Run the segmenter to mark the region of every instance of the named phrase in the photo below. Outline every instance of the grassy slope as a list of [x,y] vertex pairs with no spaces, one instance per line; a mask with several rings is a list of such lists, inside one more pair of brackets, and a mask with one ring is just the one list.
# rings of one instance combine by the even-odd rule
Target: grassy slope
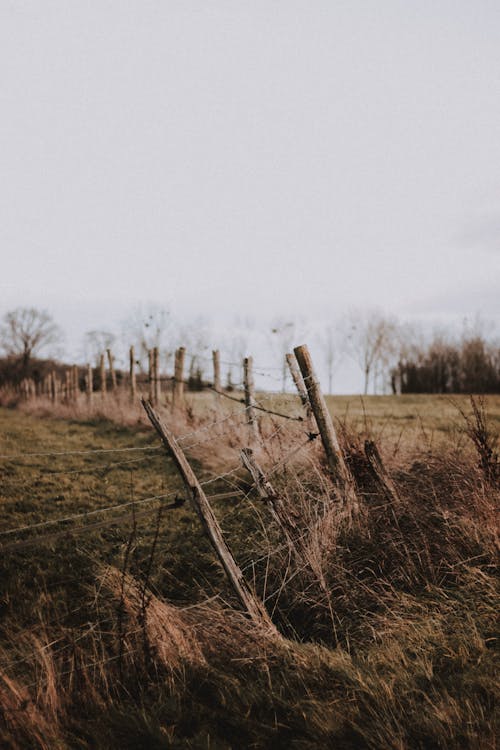
[[[464,531],[453,526],[437,528],[437,537],[448,534],[453,551],[439,564],[418,563],[422,542],[412,545],[400,528],[412,515],[398,517],[398,544],[383,535],[392,523],[391,517],[366,517],[368,533],[346,532],[327,583],[338,608],[335,622],[338,644],[335,648],[323,603],[302,593],[315,587],[299,570],[280,602],[268,600],[282,629],[299,640],[323,643],[270,652],[265,644],[255,644],[244,623],[233,623],[227,610],[205,611],[192,623],[208,663],[183,667],[173,675],[156,663],[152,672],[145,656],[125,663],[125,670],[108,674],[113,686],[102,687],[103,676],[92,675],[103,695],[79,704],[73,681],[90,671],[80,666],[116,657],[119,608],[113,599],[96,595],[96,562],[105,562],[122,569],[126,557],[128,571],[161,598],[185,607],[220,592],[231,604],[231,596],[189,506],[156,514],[156,501],[148,515],[134,519],[129,507],[119,525],[40,540],[33,546],[4,548],[1,557],[1,669],[20,684],[48,684],[36,649],[59,638],[49,649],[63,674],[58,689],[69,697],[57,717],[41,701],[43,717],[52,717],[45,731],[46,746],[77,747],[301,747],[333,745],[340,747],[490,747],[492,740],[493,628],[495,605],[490,558],[481,539],[461,549]],[[181,489],[171,465],[161,454],[133,464],[136,454],[122,453],[57,457],[32,457],[0,463],[1,531]],[[105,421],[85,422],[41,419],[0,409],[1,453],[84,450],[154,445],[150,429],[121,427]],[[441,399],[403,397],[399,399],[365,399],[373,430],[398,441],[397,421],[414,423],[416,406],[423,419],[415,431],[449,435],[448,403]],[[264,535],[254,514],[236,498],[213,501],[235,552],[242,564],[263,552]],[[255,565],[254,580],[259,592],[277,590],[289,561],[284,556]],[[32,733],[24,736],[7,715],[5,742],[9,748],[37,746]],[[415,477],[409,472],[399,478],[410,494],[437,487],[438,475]],[[349,416],[365,420],[358,400],[337,397],[331,401],[337,414],[349,403]],[[393,570],[411,556],[415,569],[406,581]],[[31,538],[34,531],[1,538],[6,545]],[[232,626],[231,637],[214,648],[227,622]],[[490,401],[489,410],[498,420],[500,400]],[[213,495],[228,488],[217,482],[209,489]],[[208,628],[210,646],[203,643],[200,628]],[[410,545],[400,561],[397,557],[401,543]],[[106,514],[75,524],[110,518]],[[344,580],[341,567],[351,575]]]

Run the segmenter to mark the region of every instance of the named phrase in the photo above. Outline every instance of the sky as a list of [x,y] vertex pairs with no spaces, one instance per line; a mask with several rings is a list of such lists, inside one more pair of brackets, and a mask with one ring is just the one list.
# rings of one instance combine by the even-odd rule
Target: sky
[[251,316],[263,327],[272,316],[299,317],[328,322],[352,308],[375,306],[404,319],[444,322],[478,314],[489,320],[500,321],[500,3],[496,0],[405,0],[302,0],[197,0],[0,0],[0,314],[19,305],[47,308],[65,330],[73,352],[86,329],[115,327],[138,303],[159,303],[187,320],[202,315],[228,327],[235,316]]

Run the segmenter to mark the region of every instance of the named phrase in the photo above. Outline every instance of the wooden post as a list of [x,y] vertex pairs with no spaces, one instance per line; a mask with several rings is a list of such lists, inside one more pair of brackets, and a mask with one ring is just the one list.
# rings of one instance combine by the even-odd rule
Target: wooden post
[[51,370],[50,378],[51,400],[55,403],[58,398],[58,381],[55,370]]
[[395,484],[392,480],[385,467],[375,442],[371,440],[366,440],[364,444],[365,455],[376,478],[380,484],[387,498],[394,504],[398,504],[400,500],[399,494]]
[[245,403],[247,414],[247,422],[255,435],[258,435],[258,424],[254,408],[256,404],[254,392],[253,367],[253,357],[246,357],[243,362],[244,384],[244,391]]
[[106,349],[108,361],[109,370],[111,377],[111,389],[116,395],[117,384],[116,375],[114,367],[114,358],[112,354],[111,349]]
[[72,370],[72,392],[73,390],[72,396],[74,401],[76,401],[78,397],[79,391],[79,373],[77,365],[73,365]]
[[160,360],[159,351],[158,347],[154,347],[153,352],[153,371],[154,399],[154,403],[157,407],[160,403],[161,395],[160,366]]
[[241,451],[241,457],[244,465],[250,473],[254,482],[260,498],[266,502],[272,515],[282,530],[289,544],[294,546],[294,539],[298,534],[297,526],[284,506],[282,501],[267,478],[254,456],[252,449],[246,448]]
[[310,405],[307,390],[297,364],[297,361],[293,353],[286,353],[286,359],[292,378],[298,392],[302,405],[310,413]]
[[326,456],[328,465],[334,480],[341,489],[345,490],[349,504],[356,508],[358,504],[352,476],[346,464],[340,447],[335,429],[314,370],[312,361],[307,346],[303,345],[294,349],[295,354],[307,391],[312,410],[314,414]]
[[168,453],[173,459],[191,496],[195,510],[201,522],[203,528],[211,543],[239,601],[255,624],[264,627],[273,634],[278,634],[262,602],[256,596],[245,581],[244,577],[223,537],[219,524],[204,492],[190,465],[172,433],[161,421],[149,402],[142,399],[143,406],[152,424],[162,441]]
[[219,392],[222,390],[221,383],[220,360],[220,355],[219,350],[212,350],[213,370],[213,383],[215,392]]
[[148,398],[150,402],[154,402],[154,388],[153,381],[154,377],[153,356],[153,350],[149,348],[148,353]]
[[106,380],[106,376],[105,359],[104,354],[101,354],[100,359],[100,376],[101,394],[103,399],[106,395],[107,387]]
[[93,400],[93,371],[90,362],[87,366],[86,389],[88,403],[91,405]]
[[135,402],[137,390],[136,380],[135,365],[135,355],[134,348],[135,347],[131,346],[129,352],[129,364],[130,386],[130,393],[131,401]]
[[185,347],[181,347],[176,350],[175,355],[174,376],[172,404],[173,408],[182,406],[184,399],[184,382],[183,375],[184,369],[185,351]]

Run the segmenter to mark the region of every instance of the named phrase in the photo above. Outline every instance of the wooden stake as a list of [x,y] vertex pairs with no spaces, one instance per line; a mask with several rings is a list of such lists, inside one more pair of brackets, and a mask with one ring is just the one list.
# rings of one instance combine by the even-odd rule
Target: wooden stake
[[256,596],[247,584],[224,539],[219,524],[204,492],[184,454],[170,430],[163,424],[149,402],[141,399],[143,406],[151,422],[161,439],[168,453],[173,459],[191,496],[194,507],[204,530],[211,543],[239,601],[255,624],[261,626],[276,634],[276,630],[269,617],[262,602]]
[[93,371],[90,362],[87,366],[86,390],[89,405],[93,402]]
[[281,500],[255,458],[252,449],[246,448],[241,451],[241,457],[244,465],[250,473],[254,482],[261,499],[266,502],[273,517],[282,530],[289,544],[293,546],[294,540],[297,536],[298,532],[297,526],[284,506]]
[[153,350],[149,348],[148,353],[148,393],[149,401],[152,402],[154,401],[154,377],[153,354]]
[[185,354],[185,347],[181,347],[176,350],[175,357],[173,391],[172,407],[174,408],[182,406],[184,399],[184,382],[183,377]]
[[387,498],[394,504],[398,504],[400,500],[399,494],[395,484],[392,480],[385,467],[375,442],[371,440],[366,440],[364,444],[365,455],[376,478],[380,484]]
[[137,388],[136,384],[135,361],[135,355],[134,348],[135,347],[131,346],[129,352],[129,364],[130,386],[130,393],[131,401],[135,403]]
[[159,351],[158,347],[154,347],[153,352],[153,380],[154,390],[154,403],[157,407],[160,403],[161,395],[160,366],[160,362]]
[[247,422],[255,435],[258,435],[258,424],[254,408],[256,404],[255,397],[253,374],[253,357],[246,357],[243,362],[244,384],[244,389],[245,403],[247,414]]
[[294,349],[295,354],[307,391],[312,410],[317,423],[327,460],[333,479],[339,487],[345,490],[349,504],[356,508],[358,504],[354,486],[354,481],[346,464],[340,447],[334,426],[318,381],[315,374],[312,361],[307,346],[303,345]]
[[296,358],[293,353],[286,353],[286,360],[294,383],[298,392],[302,405],[310,413],[310,405],[306,387],[298,367]]
[[213,376],[214,390],[219,393],[222,389],[221,382],[220,359],[220,355],[219,350],[212,350],[213,370]]
[[116,375],[114,367],[114,358],[112,354],[111,349],[106,349],[108,361],[109,370],[111,377],[111,390],[116,393],[117,385]]
[[72,394],[73,400],[77,400],[79,392],[79,371],[77,365],[73,365],[72,370],[72,388],[73,392]]
[[103,398],[106,396],[107,387],[106,378],[105,358],[103,353],[100,357],[100,376],[101,394]]

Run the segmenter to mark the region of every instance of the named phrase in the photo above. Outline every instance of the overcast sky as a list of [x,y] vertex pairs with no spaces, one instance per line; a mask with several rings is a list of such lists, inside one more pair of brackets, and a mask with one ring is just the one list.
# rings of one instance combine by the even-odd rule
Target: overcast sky
[[351,307],[376,305],[404,317],[450,320],[479,312],[488,319],[500,317],[500,3],[496,0],[362,1],[190,0],[0,0],[0,246],[2,255],[0,313],[20,304],[47,307],[72,336],[94,327],[110,327],[139,301],[150,301],[170,306],[180,314],[224,314],[335,316]]

